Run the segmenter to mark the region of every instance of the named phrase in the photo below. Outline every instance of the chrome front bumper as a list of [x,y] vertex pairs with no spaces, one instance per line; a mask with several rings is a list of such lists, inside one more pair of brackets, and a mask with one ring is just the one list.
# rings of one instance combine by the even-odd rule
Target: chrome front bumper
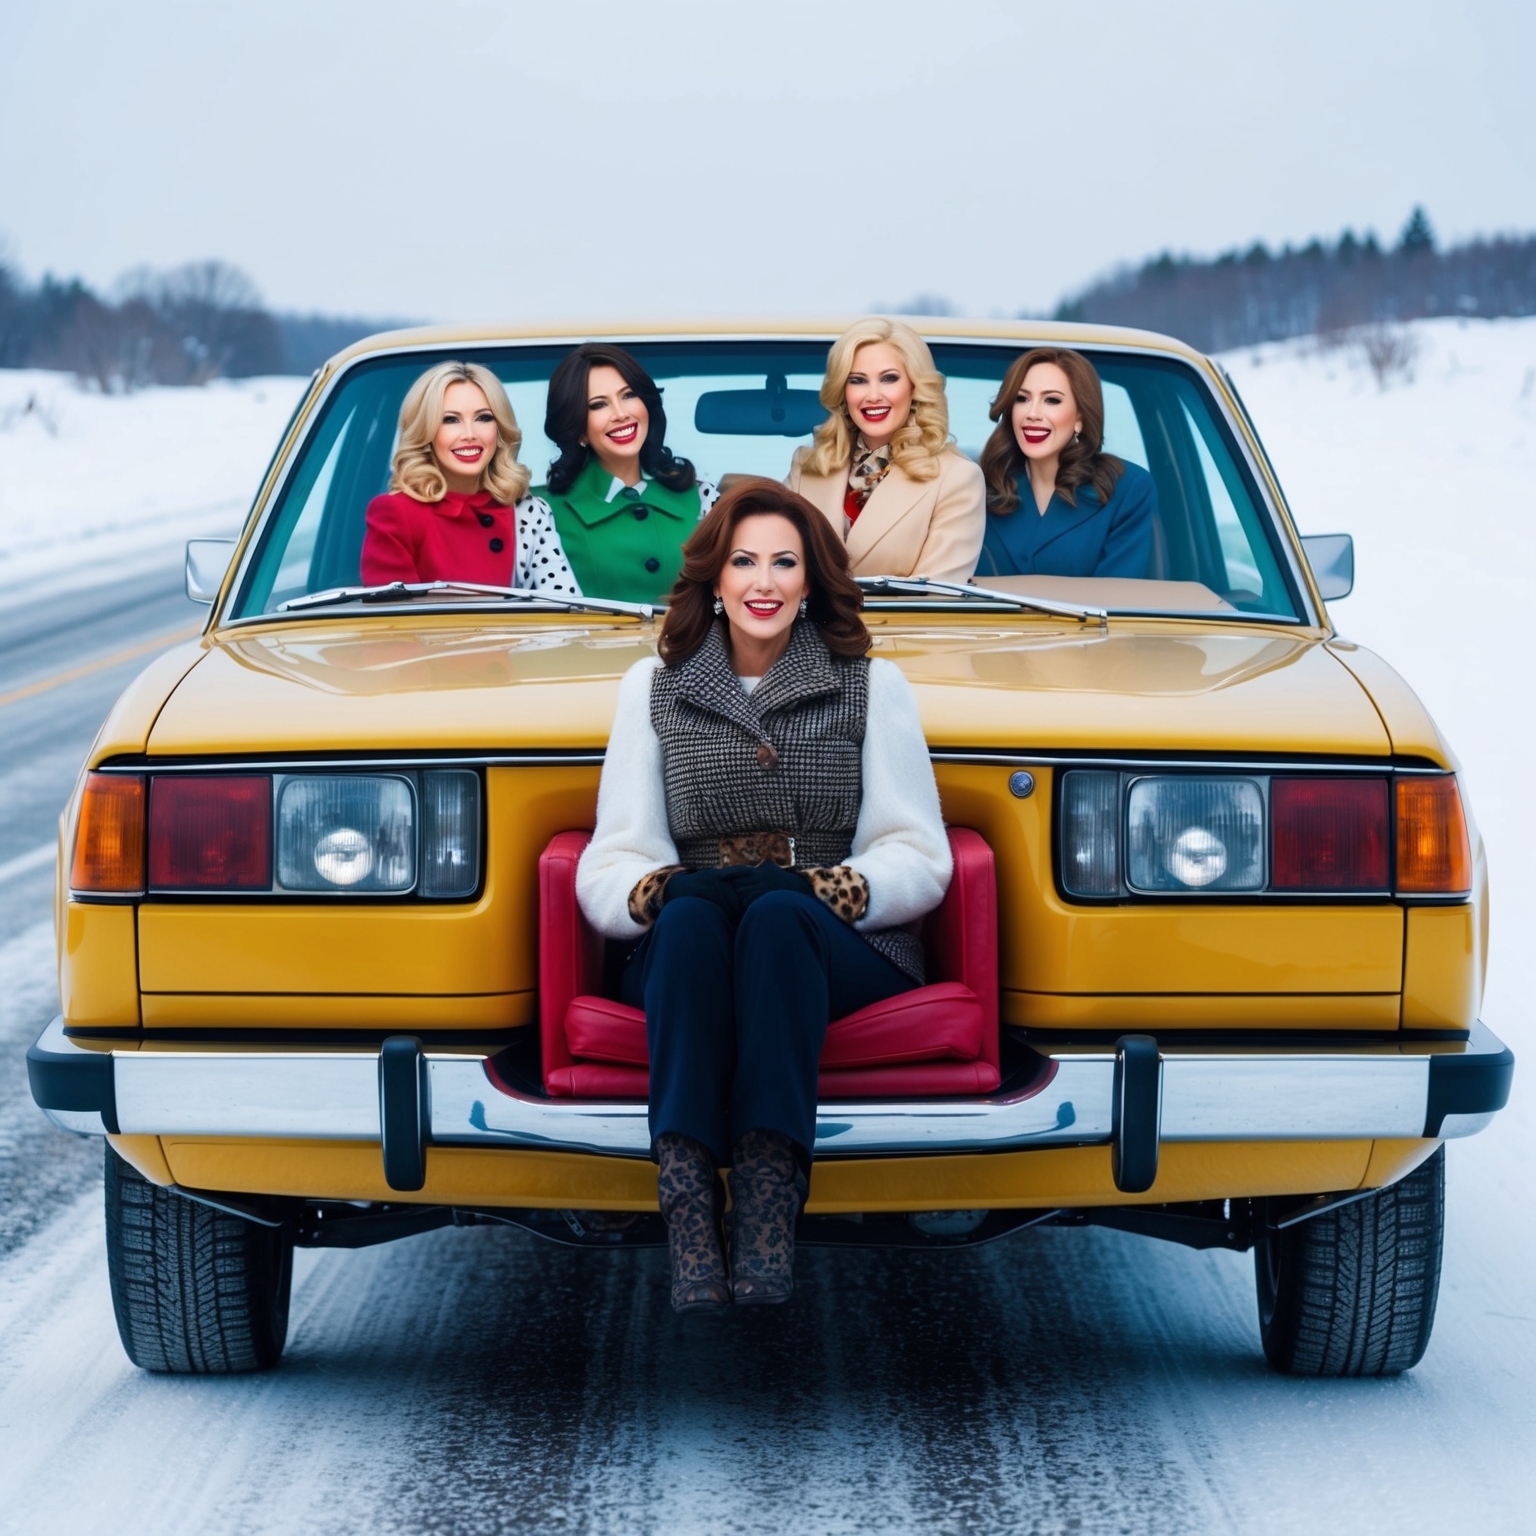
[[[1158,1143],[1448,1137],[1475,1134],[1508,1100],[1514,1055],[1481,1023],[1466,1041],[1247,1047],[1164,1046],[1133,1035],[1112,1048],[1038,1047],[1046,1065],[1025,1088],[981,1099],[824,1102],[818,1106],[817,1157],[965,1153],[1110,1143],[1134,1190],[1138,1160],[1155,1164]],[[494,1083],[482,1054],[422,1051],[413,1037],[394,1037],[380,1050],[91,1050],[71,1040],[56,1018],[27,1054],[33,1098],[60,1127],[79,1133],[381,1142],[392,1186],[413,1189],[428,1144],[551,1150],[641,1158],[650,1153],[645,1103],[546,1099]]]

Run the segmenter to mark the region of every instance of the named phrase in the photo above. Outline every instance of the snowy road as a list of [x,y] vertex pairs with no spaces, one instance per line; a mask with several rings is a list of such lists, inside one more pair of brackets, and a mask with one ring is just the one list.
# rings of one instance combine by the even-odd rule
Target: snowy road
[[[1270,1376],[1257,1349],[1251,1262],[1101,1231],[1035,1230],[988,1249],[944,1255],[806,1251],[791,1308],[688,1328],[666,1312],[663,1255],[569,1253],[507,1229],[446,1230],[380,1249],[299,1255],[288,1357],[266,1378],[198,1380],[151,1378],[125,1363],[112,1324],[101,1233],[98,1146],[53,1132],[24,1099],[20,1054],[53,1009],[47,869],[0,881],[0,1529],[31,1533],[410,1532],[1064,1532],[1529,1531],[1536,1502],[1536,1241],[1529,1214],[1536,1145],[1524,1088],[1488,1134],[1450,1147],[1448,1236],[1438,1324],[1424,1364],[1400,1380],[1309,1384]],[[1307,532],[1351,527],[1361,541],[1360,591],[1336,612],[1347,633],[1384,651],[1416,683],[1462,753],[1494,867],[1494,956],[1485,1016],[1534,1069],[1526,999],[1533,981],[1528,766],[1535,754],[1527,665],[1536,539],[1529,513],[1536,443],[1520,369],[1536,365],[1536,326],[1503,329],[1500,351],[1434,338],[1413,388],[1380,395],[1334,361],[1266,352],[1261,369],[1230,359]],[[71,649],[23,652],[19,626],[0,616],[0,789],[15,812],[0,829],[0,866],[42,844],[96,724],[137,660],[4,703],[18,690],[175,630],[193,616],[167,576],[160,594],[107,620],[104,591],[77,612],[51,608]],[[1500,454],[1490,494],[1457,498],[1470,452]],[[1430,450],[1413,433],[1428,412],[1440,429]],[[1369,486],[1349,477],[1369,459]]]

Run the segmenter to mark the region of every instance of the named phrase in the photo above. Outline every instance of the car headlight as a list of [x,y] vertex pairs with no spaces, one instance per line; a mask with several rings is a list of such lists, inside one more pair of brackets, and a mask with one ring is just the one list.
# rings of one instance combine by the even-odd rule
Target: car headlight
[[357,893],[405,893],[416,884],[415,799],[410,781],[399,776],[287,775],[279,781],[277,796],[277,852],[278,886],[289,891],[347,891]]
[[1127,884],[1132,890],[1146,892],[1193,891],[1228,892],[1258,891],[1265,887],[1265,797],[1261,784],[1253,778],[1142,777],[1131,782],[1127,799]]

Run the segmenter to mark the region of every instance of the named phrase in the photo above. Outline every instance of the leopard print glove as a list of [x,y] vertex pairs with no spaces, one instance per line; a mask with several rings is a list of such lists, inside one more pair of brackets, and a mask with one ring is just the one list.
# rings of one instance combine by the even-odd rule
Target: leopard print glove
[[665,888],[672,875],[683,872],[684,866],[676,865],[663,867],[648,873],[635,884],[628,897],[628,909],[631,919],[640,926],[648,928],[654,923],[661,910]]
[[862,918],[868,908],[869,888],[867,879],[855,869],[845,865],[796,869],[808,880],[817,899],[843,920],[851,924]]

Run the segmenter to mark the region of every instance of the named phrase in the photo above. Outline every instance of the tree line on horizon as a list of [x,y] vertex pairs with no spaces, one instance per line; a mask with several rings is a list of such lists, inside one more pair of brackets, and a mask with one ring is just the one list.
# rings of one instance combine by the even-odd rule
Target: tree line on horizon
[[1337,336],[1356,330],[1425,318],[1449,316],[1489,318],[1536,315],[1536,235],[1483,237],[1441,251],[1424,209],[1414,208],[1395,246],[1384,250],[1372,232],[1360,237],[1346,229],[1334,244],[1315,238],[1299,249],[1288,245],[1273,253],[1262,242],[1208,259],[1163,254],[1098,280],[1060,303],[1052,319],[1136,327],[1173,335],[1208,353],[1306,335]]
[[49,275],[30,286],[12,266],[0,259],[0,367],[53,369],[72,373],[83,382],[111,394],[154,385],[198,385],[214,379],[310,373],[335,352],[366,335],[400,322],[274,314],[266,308],[254,283],[239,268],[218,260],[197,261],[164,271],[138,267],[119,279],[111,296],[98,295],[79,278],[61,280]]
[[[1329,337],[1435,315],[1490,318],[1536,314],[1536,234],[1483,237],[1441,250],[1424,209],[1415,207],[1395,245],[1385,249],[1371,232],[1271,251],[1261,242],[1208,259],[1165,253],[1097,280],[1059,304],[1052,319],[1129,326],[1171,334],[1208,353],[1307,335]],[[78,278],[63,280],[47,275],[31,286],[0,257],[0,368],[32,367],[65,371],[106,392],[124,392],[150,385],[196,385],[218,378],[310,373],[345,345],[403,322],[271,313],[253,282],[238,268],[218,260],[196,261],[164,272],[139,267],[120,278],[111,297],[99,295]],[[886,312],[940,315],[956,313],[941,297],[926,295]]]

